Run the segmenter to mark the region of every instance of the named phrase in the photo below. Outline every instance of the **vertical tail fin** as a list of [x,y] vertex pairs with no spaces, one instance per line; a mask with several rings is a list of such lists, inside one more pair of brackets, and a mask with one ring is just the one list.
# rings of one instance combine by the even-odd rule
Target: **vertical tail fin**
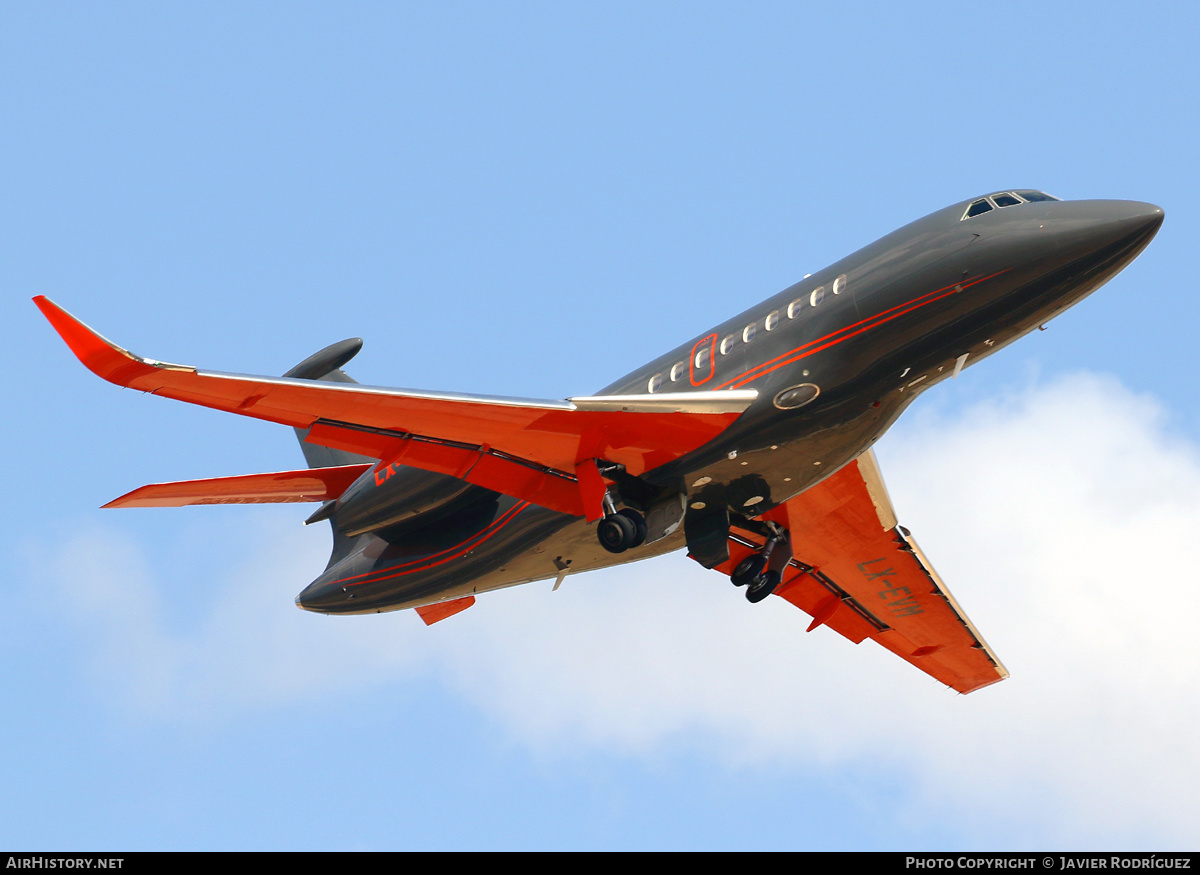
[[[352,338],[329,345],[286,372],[283,376],[289,378],[348,383],[357,383],[340,369],[361,350],[363,343],[362,338]],[[295,429],[305,460],[310,468],[332,467],[363,463],[375,463],[375,459],[306,442],[308,429]]]

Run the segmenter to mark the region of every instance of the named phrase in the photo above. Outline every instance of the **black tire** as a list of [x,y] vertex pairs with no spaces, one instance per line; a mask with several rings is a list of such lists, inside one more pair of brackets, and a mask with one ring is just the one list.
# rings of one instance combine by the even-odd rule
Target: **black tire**
[[756,581],[748,586],[746,593],[747,600],[752,603],[760,602],[772,594],[781,581],[782,574],[778,571],[771,570],[766,572]]
[[745,586],[752,583],[761,576],[766,566],[766,560],[761,555],[756,553],[743,559],[736,567],[731,576],[731,582],[736,586]]
[[628,518],[634,523],[635,529],[635,534],[633,540],[629,545],[629,548],[636,548],[644,543],[648,532],[647,526],[643,515],[638,511],[631,508],[623,508],[617,512],[620,515]]
[[637,531],[634,521],[628,517],[618,513],[605,516],[598,525],[597,535],[601,545],[610,553],[618,554],[627,550],[632,544],[636,536]]

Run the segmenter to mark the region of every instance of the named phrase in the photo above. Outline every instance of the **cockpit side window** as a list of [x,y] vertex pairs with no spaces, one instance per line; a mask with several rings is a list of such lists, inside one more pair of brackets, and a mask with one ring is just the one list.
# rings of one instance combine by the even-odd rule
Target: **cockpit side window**
[[1033,202],[1048,201],[1060,201],[1060,199],[1040,191],[1026,190],[1018,190],[1016,193],[1027,201]]
[[971,203],[966,212],[964,218],[970,218],[992,210],[993,207],[987,198],[982,198]]

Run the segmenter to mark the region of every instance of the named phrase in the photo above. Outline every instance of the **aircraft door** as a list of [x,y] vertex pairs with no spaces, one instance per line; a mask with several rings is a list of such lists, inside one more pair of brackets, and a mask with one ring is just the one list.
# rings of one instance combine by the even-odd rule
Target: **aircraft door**
[[714,333],[698,341],[692,348],[690,359],[690,379],[692,386],[699,386],[709,381],[715,375],[715,366],[717,335]]

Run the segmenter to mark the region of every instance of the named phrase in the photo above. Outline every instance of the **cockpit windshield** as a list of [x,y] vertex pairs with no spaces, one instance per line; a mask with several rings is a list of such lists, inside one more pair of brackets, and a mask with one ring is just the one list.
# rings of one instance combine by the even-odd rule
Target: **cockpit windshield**
[[996,209],[1001,209],[1022,204],[1027,202],[1056,201],[1061,200],[1044,192],[1033,190],[1019,190],[996,193],[973,201],[962,215],[962,221]]

